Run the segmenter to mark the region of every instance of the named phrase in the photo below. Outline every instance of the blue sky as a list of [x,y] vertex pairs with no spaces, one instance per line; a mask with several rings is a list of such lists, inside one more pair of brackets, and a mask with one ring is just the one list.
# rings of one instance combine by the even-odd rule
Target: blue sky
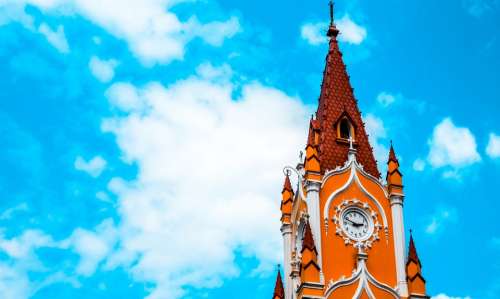
[[[295,165],[306,138],[308,116],[314,111],[327,49],[324,36],[328,16],[327,1],[214,1],[150,0],[135,1],[57,0],[0,0],[0,163],[0,292],[3,298],[254,298],[270,298],[274,284],[275,265],[281,262],[279,207],[283,165]],[[500,226],[497,222],[500,198],[494,189],[500,180],[500,138],[498,70],[500,66],[500,4],[497,0],[419,1],[336,1],[336,19],[341,32],[341,49],[382,171],[391,139],[402,164],[406,189],[405,226],[413,231],[430,295],[440,299],[457,298],[491,299],[500,297]]]

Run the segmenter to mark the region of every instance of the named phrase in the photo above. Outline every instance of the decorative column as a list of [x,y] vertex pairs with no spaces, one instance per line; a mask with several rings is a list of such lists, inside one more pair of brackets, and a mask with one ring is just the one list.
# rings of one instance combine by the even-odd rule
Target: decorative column
[[292,255],[291,248],[291,241],[292,229],[291,224],[287,224],[283,223],[281,227],[282,236],[283,236],[284,260],[284,267],[283,267],[285,278],[285,299],[291,299],[293,294],[293,284],[291,274],[291,262],[292,264],[291,255]]
[[403,209],[404,195],[402,181],[402,175],[399,169],[399,164],[391,142],[388,164],[388,171],[386,176],[393,223],[393,231],[395,251],[395,256],[398,287],[398,294],[403,297],[408,297],[408,287],[406,278],[405,255],[405,235],[403,213]]

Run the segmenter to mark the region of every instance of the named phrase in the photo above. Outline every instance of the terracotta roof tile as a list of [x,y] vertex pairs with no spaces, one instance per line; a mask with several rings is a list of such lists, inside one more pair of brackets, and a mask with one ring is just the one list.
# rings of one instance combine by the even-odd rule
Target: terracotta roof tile
[[323,80],[316,117],[320,128],[319,157],[323,173],[327,169],[333,169],[344,164],[347,159],[349,147],[348,143],[338,142],[335,124],[339,121],[341,117],[346,116],[352,121],[352,124],[355,128],[355,141],[357,152],[357,161],[362,164],[367,172],[376,177],[380,177],[373,151],[369,143],[360,111],[359,111],[342,57],[335,34],[332,34],[329,46],[329,52],[326,58],[326,64],[323,76]]

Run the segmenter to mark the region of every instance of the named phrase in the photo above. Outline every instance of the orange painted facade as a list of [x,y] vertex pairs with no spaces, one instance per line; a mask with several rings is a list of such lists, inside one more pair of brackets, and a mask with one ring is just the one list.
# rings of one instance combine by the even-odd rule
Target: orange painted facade
[[[333,21],[333,5],[331,5],[332,20],[328,33],[330,40],[318,109],[311,121],[303,159],[296,168],[287,167],[287,174],[282,192],[281,211],[282,232],[285,255],[284,268],[284,288],[279,275],[276,288],[284,291],[277,298],[283,299],[330,298],[381,298],[427,298],[421,267],[412,236],[408,250],[406,250],[403,210],[404,199],[403,176],[399,169],[399,162],[392,146],[389,153],[386,182],[382,181],[364,126],[337,41],[338,31]],[[290,175],[298,177],[297,189],[291,188]]]

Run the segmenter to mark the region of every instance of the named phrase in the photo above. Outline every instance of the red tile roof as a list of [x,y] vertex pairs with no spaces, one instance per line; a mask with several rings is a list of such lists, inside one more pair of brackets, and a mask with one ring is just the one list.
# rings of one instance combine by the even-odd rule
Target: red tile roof
[[380,174],[373,154],[373,150],[369,143],[368,139],[358,106],[349,79],[338,44],[336,37],[337,33],[335,25],[332,25],[329,31],[330,40],[329,47],[329,52],[326,58],[326,63],[316,117],[320,128],[319,157],[323,173],[326,169],[334,169],[338,166],[342,166],[347,159],[349,147],[348,142],[340,142],[337,138],[336,123],[344,116],[348,117],[352,124],[355,130],[355,146],[357,150],[357,161],[364,166],[365,171],[378,178]]

